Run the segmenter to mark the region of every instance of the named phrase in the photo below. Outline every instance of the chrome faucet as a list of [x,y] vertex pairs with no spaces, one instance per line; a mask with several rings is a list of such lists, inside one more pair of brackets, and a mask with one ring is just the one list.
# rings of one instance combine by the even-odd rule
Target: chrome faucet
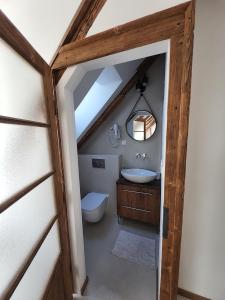
[[136,158],[141,158],[142,156],[142,154],[140,153],[136,153]]
[[136,153],[136,157],[137,159],[140,158],[143,160],[148,159],[146,158],[150,158],[149,157],[147,153],[141,153],[143,154],[139,153]]
[[146,153],[142,153],[141,158],[142,156],[143,161],[144,160],[148,158],[148,154]]

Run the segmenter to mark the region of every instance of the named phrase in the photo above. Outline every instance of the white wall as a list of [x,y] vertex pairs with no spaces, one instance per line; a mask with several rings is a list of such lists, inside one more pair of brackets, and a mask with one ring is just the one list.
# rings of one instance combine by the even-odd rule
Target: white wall
[[92,35],[111,28],[128,22],[147,15],[152,14],[157,12],[182,3],[187,2],[187,0],[138,0],[134,1],[128,0],[107,0],[107,1],[103,8],[97,17],[94,23],[88,32],[88,36]]
[[73,94],[74,102],[74,110],[76,110],[76,109],[82,101],[85,96],[94,83],[101,73],[102,71],[102,69],[97,69],[99,70],[94,70],[86,73],[79,84],[75,90]]
[[[64,164],[67,204],[69,215],[69,224],[71,244],[72,254],[72,264],[75,283],[76,292],[79,293],[86,278],[86,273],[84,251],[83,231],[81,214],[80,187],[78,166],[77,151],[76,140],[72,138],[75,134],[74,109],[73,96],[73,92],[72,92],[68,82],[73,72],[72,68],[69,68],[68,72],[65,72],[58,86],[57,92],[58,98],[59,112],[60,126],[61,124],[62,140],[63,156]],[[73,78],[75,83],[78,84],[85,74],[84,70],[80,67],[75,66],[76,71]]]
[[0,0],[0,7],[7,16],[22,33],[31,44],[44,59],[45,59],[48,64],[52,59],[67,29],[81,1],[82,0],[40,0],[36,1],[28,0]]
[[[157,125],[156,131],[150,139],[143,142],[139,142],[134,140],[127,135],[126,128],[126,121],[138,99],[139,94],[134,86],[125,97],[122,102],[111,114],[104,122],[91,136],[82,146],[79,153],[84,154],[118,154],[122,155],[122,167],[127,168],[145,168],[161,172],[162,144],[162,117],[164,90],[165,68],[165,58],[162,54],[149,69],[146,74],[148,78],[149,83],[144,94],[145,94],[147,100],[150,105],[156,119]],[[120,126],[121,139],[115,142],[112,139],[110,128],[116,123]],[[149,110],[149,108],[143,99],[137,104],[136,109],[144,110],[143,109]],[[148,157],[146,160],[136,159],[136,153],[147,153]],[[126,145],[122,145],[122,141],[126,141]]]
[[[107,213],[116,216],[117,212],[116,182],[119,178],[121,165],[121,157],[118,155],[111,155],[99,154],[97,155],[92,154],[88,155],[78,155],[79,169],[80,181],[82,197],[86,195],[87,193],[92,192],[97,192],[102,193],[109,194],[109,197],[107,209]],[[105,159],[105,168],[92,168],[92,159]]]
[[188,146],[184,217],[179,285],[183,288],[214,300],[225,300],[225,236],[224,232],[225,224],[224,218],[225,206],[225,137],[224,133],[225,121],[225,83],[224,79],[225,61],[225,41],[224,37],[225,23],[225,0],[197,0],[193,71],[189,134]]

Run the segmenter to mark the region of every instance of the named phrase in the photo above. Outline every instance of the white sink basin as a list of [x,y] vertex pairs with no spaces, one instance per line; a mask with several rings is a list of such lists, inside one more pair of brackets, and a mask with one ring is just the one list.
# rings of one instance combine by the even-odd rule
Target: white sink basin
[[156,178],[158,174],[155,172],[149,170],[141,169],[122,169],[121,172],[122,176],[126,179],[132,182],[139,183],[146,183],[152,181]]

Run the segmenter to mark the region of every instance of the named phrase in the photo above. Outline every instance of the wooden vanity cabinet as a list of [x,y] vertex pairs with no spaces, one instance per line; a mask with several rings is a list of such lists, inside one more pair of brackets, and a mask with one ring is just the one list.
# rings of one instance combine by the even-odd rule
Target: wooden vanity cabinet
[[119,217],[130,219],[152,224],[158,226],[160,222],[160,189],[161,191],[160,179],[146,184],[134,183],[128,181],[122,178],[117,181],[117,213]]

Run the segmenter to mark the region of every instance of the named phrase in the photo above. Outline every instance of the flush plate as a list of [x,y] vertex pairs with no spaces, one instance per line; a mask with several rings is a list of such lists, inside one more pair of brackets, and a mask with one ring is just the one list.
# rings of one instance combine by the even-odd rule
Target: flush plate
[[95,168],[104,168],[105,170],[105,159],[92,159],[92,167]]

